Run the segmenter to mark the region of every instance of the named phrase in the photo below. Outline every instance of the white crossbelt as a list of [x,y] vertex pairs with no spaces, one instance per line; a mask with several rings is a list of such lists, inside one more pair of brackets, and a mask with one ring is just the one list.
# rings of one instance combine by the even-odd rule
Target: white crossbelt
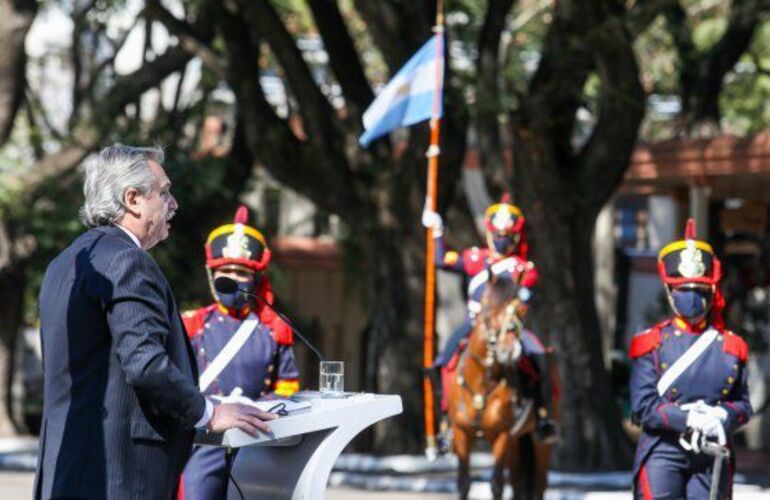
[[250,319],[243,322],[235,333],[224,347],[211,363],[206,368],[199,378],[200,391],[203,393],[229,363],[242,347],[254,331],[259,323],[258,319]]
[[660,396],[662,397],[674,381],[701,356],[717,337],[718,333],[715,329],[710,328],[699,337],[682,356],[679,357],[670,368],[660,379],[657,385],[657,390]]

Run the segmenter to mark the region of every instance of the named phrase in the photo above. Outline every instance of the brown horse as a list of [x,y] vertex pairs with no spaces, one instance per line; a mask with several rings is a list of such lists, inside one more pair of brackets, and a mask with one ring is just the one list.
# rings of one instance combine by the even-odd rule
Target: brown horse
[[[552,445],[539,442],[532,437],[535,423],[532,399],[524,396],[522,388],[526,382],[519,368],[522,349],[520,337],[523,332],[521,318],[525,309],[518,298],[518,286],[508,279],[499,279],[490,283],[482,299],[482,309],[476,320],[468,347],[462,354],[455,374],[449,379],[448,390],[449,416],[452,428],[453,449],[459,460],[458,488],[462,499],[466,499],[470,488],[470,455],[476,437],[484,437],[491,445],[494,462],[491,484],[494,499],[501,499],[503,494],[505,469],[508,468],[515,499],[542,499],[547,483],[547,473]],[[554,417],[559,415],[554,407]]]

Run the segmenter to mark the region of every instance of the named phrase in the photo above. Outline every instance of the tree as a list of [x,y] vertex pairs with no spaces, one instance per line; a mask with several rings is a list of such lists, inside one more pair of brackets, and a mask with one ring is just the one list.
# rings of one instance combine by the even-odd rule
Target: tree
[[[186,195],[176,232],[181,237],[158,255],[172,274],[188,274],[200,264],[183,253],[199,246],[205,230],[229,215],[232,202],[243,190],[255,164],[320,207],[341,218],[362,259],[357,263],[365,288],[370,320],[364,334],[371,374],[367,389],[404,395],[406,420],[391,420],[378,428],[376,446],[382,452],[420,449],[422,428],[420,399],[422,314],[423,232],[418,219],[424,202],[426,125],[417,126],[375,142],[370,150],[360,150],[361,114],[373,99],[375,86],[397,70],[430,35],[435,12],[433,1],[238,0],[182,2],[182,11],[169,12],[159,0],[150,0],[137,22],[162,24],[174,35],[170,47],[156,52],[148,37],[140,69],[122,76],[115,71],[114,60],[127,34],[108,34],[103,21],[121,5],[87,9],[89,2],[71,12],[75,29],[70,57],[76,84],[72,92],[73,112],[63,132],[51,125],[38,94],[14,72],[0,74],[0,106],[18,99],[14,132],[35,154],[32,165],[3,174],[0,239],[0,289],[9,317],[20,317],[19,280],[26,280],[60,241],[49,242],[38,225],[60,206],[51,180],[76,180],[75,165],[105,141],[146,142],[161,138],[177,147],[170,155],[169,170]],[[564,469],[614,468],[628,460],[631,450],[620,429],[604,367],[594,300],[590,242],[596,216],[622,180],[644,113],[646,99],[639,75],[647,82],[654,55],[636,62],[639,42],[652,33],[666,40],[666,54],[681,54],[680,72],[665,77],[666,90],[684,95],[693,129],[705,114],[714,119],[714,101],[741,55],[748,50],[765,2],[735,2],[722,37],[712,45],[689,42],[683,15],[700,20],[728,11],[727,2],[718,2],[717,12],[693,13],[690,1],[662,0],[619,1],[449,0],[446,9],[456,18],[448,23],[449,48],[473,63],[450,56],[445,97],[439,206],[445,212],[457,203],[461,161],[470,131],[476,133],[491,191],[513,190],[528,217],[535,259],[541,272],[540,306],[534,311],[541,332],[557,346],[563,382],[563,438],[558,465]],[[228,158],[197,160],[186,157],[195,139],[176,133],[190,123],[195,129],[208,109],[207,97],[216,87],[226,87],[235,94],[236,136]],[[170,75],[179,75],[178,88],[193,57],[204,64],[196,102],[181,107],[178,93],[170,109],[161,104],[148,122],[141,112],[146,94],[157,90]],[[266,69],[280,76],[287,90],[289,115],[273,107],[258,77]],[[306,37],[322,40],[328,62],[309,62],[297,43]],[[0,337],[11,340],[20,320],[0,325]],[[513,149],[514,170],[505,170],[503,157]],[[645,90],[654,92],[663,79],[654,78]],[[208,171],[203,187],[194,173]],[[42,147],[41,137],[57,147]]]
[[[528,218],[533,238],[533,250],[542,276],[541,299],[538,321],[542,333],[556,343],[563,384],[564,411],[561,425],[564,438],[558,452],[562,463],[572,468],[611,468],[628,461],[631,449],[621,430],[619,412],[595,401],[611,401],[612,396],[603,362],[600,329],[594,300],[592,238],[596,217],[622,180],[644,112],[644,94],[638,79],[638,71],[622,9],[613,2],[574,2],[562,1],[554,8],[552,25],[544,42],[540,64],[529,85],[529,91],[512,117],[516,181],[513,186]],[[600,83],[596,122],[588,140],[579,148],[574,145],[575,120],[587,81],[593,74]]]

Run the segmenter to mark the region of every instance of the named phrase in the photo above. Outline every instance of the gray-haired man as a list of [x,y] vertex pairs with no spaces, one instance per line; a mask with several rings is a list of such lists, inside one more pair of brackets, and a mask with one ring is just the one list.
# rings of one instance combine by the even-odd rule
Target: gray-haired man
[[162,271],[146,251],[168,237],[171,220],[178,206],[170,191],[171,184],[162,167],[163,153],[160,149],[117,145],[104,149],[86,169],[85,202],[80,216],[90,228],[49,264],[40,293],[40,307],[45,403],[35,490],[35,498],[139,498],[170,499],[175,497],[180,473],[191,450],[194,427],[207,428],[218,433],[234,426],[252,434],[268,428],[264,422],[275,417],[246,406],[223,404],[215,407],[198,392],[196,364],[171,291]]

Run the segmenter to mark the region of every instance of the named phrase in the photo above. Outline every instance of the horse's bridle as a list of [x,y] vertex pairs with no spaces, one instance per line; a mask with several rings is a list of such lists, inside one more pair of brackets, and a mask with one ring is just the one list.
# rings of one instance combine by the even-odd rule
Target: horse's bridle
[[[517,297],[506,306],[504,319],[499,328],[492,328],[488,307],[482,306],[481,311],[482,330],[486,346],[486,357],[482,360],[468,348],[465,352],[466,356],[484,368],[484,382],[492,379],[492,371],[496,360],[504,368],[510,368],[506,372],[516,371],[510,369],[521,354],[521,344],[519,339],[523,330],[523,324],[517,313],[517,308],[521,301]],[[462,375],[458,375],[459,385],[467,391],[471,396],[476,415],[474,426],[477,430],[480,426],[480,419],[486,404],[489,395],[500,383],[494,385],[480,393],[476,393],[468,387]],[[498,356],[498,343],[507,335],[512,333],[515,335],[516,354],[510,357],[511,362],[510,366],[502,362]],[[501,380],[507,384],[511,374],[507,372]]]

